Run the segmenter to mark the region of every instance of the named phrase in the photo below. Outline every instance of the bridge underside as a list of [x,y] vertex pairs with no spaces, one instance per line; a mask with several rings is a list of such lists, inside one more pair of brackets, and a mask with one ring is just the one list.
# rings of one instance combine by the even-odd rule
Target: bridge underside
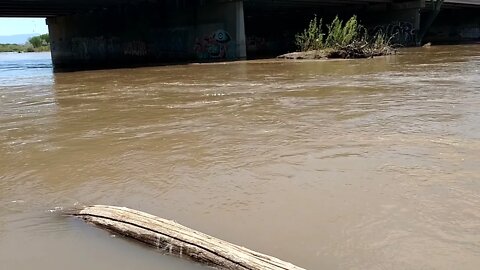
[[[108,9],[113,7],[152,4],[163,6],[168,8],[193,6],[211,3],[232,2],[228,0],[0,0],[0,17],[48,17],[75,14],[94,11],[95,10]],[[402,5],[417,2],[425,2],[427,5],[436,0],[245,0],[244,4],[259,7],[278,8],[291,7],[295,8],[302,7],[306,7],[310,8],[331,6],[336,8],[341,7],[356,7],[356,8],[375,5],[391,5],[389,6]],[[444,6],[448,8],[469,7],[480,7],[480,1],[476,0],[444,0]]]
[[[354,14],[372,31],[381,30],[394,36],[394,42],[406,45],[416,45],[424,34],[431,40],[436,40],[426,32],[431,26],[442,37],[457,38],[480,39],[480,20],[477,15],[480,10],[480,3],[475,0],[260,0],[78,0],[0,0],[0,16],[9,17],[46,17],[50,31],[53,62],[57,70],[103,68],[134,65],[138,66],[168,62],[191,61],[209,61],[271,56],[296,49],[293,43],[295,33],[301,31],[315,14],[329,22],[336,15],[346,18]],[[434,9],[443,3],[439,17],[443,21],[435,22],[438,12]]]
[[[232,1],[200,0],[155,0],[151,1],[141,0],[128,0],[124,1],[114,0],[0,0],[0,16],[9,17],[47,17],[74,14],[116,7],[120,5],[124,6],[133,5],[141,5],[147,3],[163,6],[170,8],[175,7],[184,7],[212,3],[230,2]],[[244,0],[246,4],[259,7],[277,8],[292,7],[310,7],[308,8],[323,6],[362,6],[372,4],[381,3],[388,4],[396,0],[272,0]]]
[[[89,12],[102,9],[115,7],[121,5],[136,5],[147,1],[137,0],[122,1],[116,0],[0,0],[0,16],[7,17],[48,17],[75,14]],[[161,3],[166,1],[157,1]]]

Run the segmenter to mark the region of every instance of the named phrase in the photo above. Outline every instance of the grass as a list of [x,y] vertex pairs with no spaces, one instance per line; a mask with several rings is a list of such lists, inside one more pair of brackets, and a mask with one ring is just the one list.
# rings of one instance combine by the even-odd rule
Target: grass
[[42,46],[35,48],[32,45],[28,44],[24,45],[14,44],[0,44],[0,52],[16,52],[20,53],[25,52],[41,52],[50,51],[50,47],[48,45],[46,46]]

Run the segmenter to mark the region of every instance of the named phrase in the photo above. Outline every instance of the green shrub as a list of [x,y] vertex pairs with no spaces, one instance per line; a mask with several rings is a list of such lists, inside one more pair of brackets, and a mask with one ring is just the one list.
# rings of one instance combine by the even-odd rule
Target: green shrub
[[357,20],[357,15],[353,15],[347,22],[343,28],[342,38],[342,45],[350,44],[354,41],[359,37],[360,37],[360,27]]
[[327,25],[328,30],[328,34],[326,40],[326,46],[332,48],[340,47],[348,45],[357,40],[360,36],[360,27],[357,20],[357,16],[354,15],[349,19],[345,25],[343,25],[343,21],[338,18],[337,15],[331,24]]
[[390,44],[390,39],[387,38],[385,34],[381,31],[380,31],[376,33],[371,42],[373,47],[375,48],[379,48]]
[[296,43],[301,51],[318,50],[322,49],[326,53],[327,57],[356,58],[365,57],[370,57],[378,55],[390,54],[394,52],[390,45],[391,38],[380,32],[376,34],[373,38],[370,38],[365,27],[359,24],[355,14],[344,24],[337,15],[331,23],[327,25],[327,32],[325,40],[322,31],[322,19],[318,20],[316,16],[311,20],[307,29],[296,35]]
[[298,47],[301,51],[318,50],[324,47],[323,39],[322,26],[323,22],[322,19],[318,20],[316,15],[309,23],[308,28],[301,33],[296,34],[295,38],[295,42]]

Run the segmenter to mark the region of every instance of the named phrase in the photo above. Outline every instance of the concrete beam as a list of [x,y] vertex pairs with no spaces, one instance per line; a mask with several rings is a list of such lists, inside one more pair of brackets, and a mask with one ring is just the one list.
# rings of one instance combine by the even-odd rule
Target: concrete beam
[[421,9],[425,8],[426,4],[425,0],[413,0],[415,1],[411,1],[399,3],[393,3],[391,6],[391,8],[395,10],[406,9]]
[[[212,4],[226,2],[230,0],[0,0],[0,17],[10,16],[27,17],[43,17],[82,13],[105,8],[110,8],[115,6],[134,5],[141,5],[146,3],[163,5],[172,8],[183,8],[202,4]],[[249,6],[268,7],[274,8],[279,7],[308,7],[312,8],[324,6],[340,7],[363,6],[369,6],[377,4],[392,4],[401,8],[410,5],[409,2],[415,2],[412,0],[245,0],[245,4]],[[463,6],[480,7],[480,1],[476,0],[444,0],[447,7]],[[432,0],[425,0],[427,4]]]

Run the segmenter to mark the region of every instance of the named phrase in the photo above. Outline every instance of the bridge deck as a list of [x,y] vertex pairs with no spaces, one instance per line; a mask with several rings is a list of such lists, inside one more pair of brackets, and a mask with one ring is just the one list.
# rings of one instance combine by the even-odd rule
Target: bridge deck
[[[145,0],[0,0],[0,17],[46,17],[72,13],[76,13],[88,10],[107,7],[119,4],[128,4],[145,3]],[[414,0],[272,0],[245,0],[246,3],[255,5],[256,4],[260,5],[264,4],[284,6],[305,6],[334,5],[338,6],[347,5],[357,5],[382,4],[405,2],[411,2]],[[444,4],[447,6],[454,6],[458,5],[465,6],[476,6],[480,7],[480,0],[445,0]],[[162,0],[153,0],[159,3],[176,3],[176,5],[189,5],[195,3],[195,1],[189,0],[178,1]],[[206,0],[209,1],[220,1],[218,0]],[[432,0],[426,0],[427,2]]]
[[445,0],[445,3],[456,4],[475,5],[480,6],[480,0]]

